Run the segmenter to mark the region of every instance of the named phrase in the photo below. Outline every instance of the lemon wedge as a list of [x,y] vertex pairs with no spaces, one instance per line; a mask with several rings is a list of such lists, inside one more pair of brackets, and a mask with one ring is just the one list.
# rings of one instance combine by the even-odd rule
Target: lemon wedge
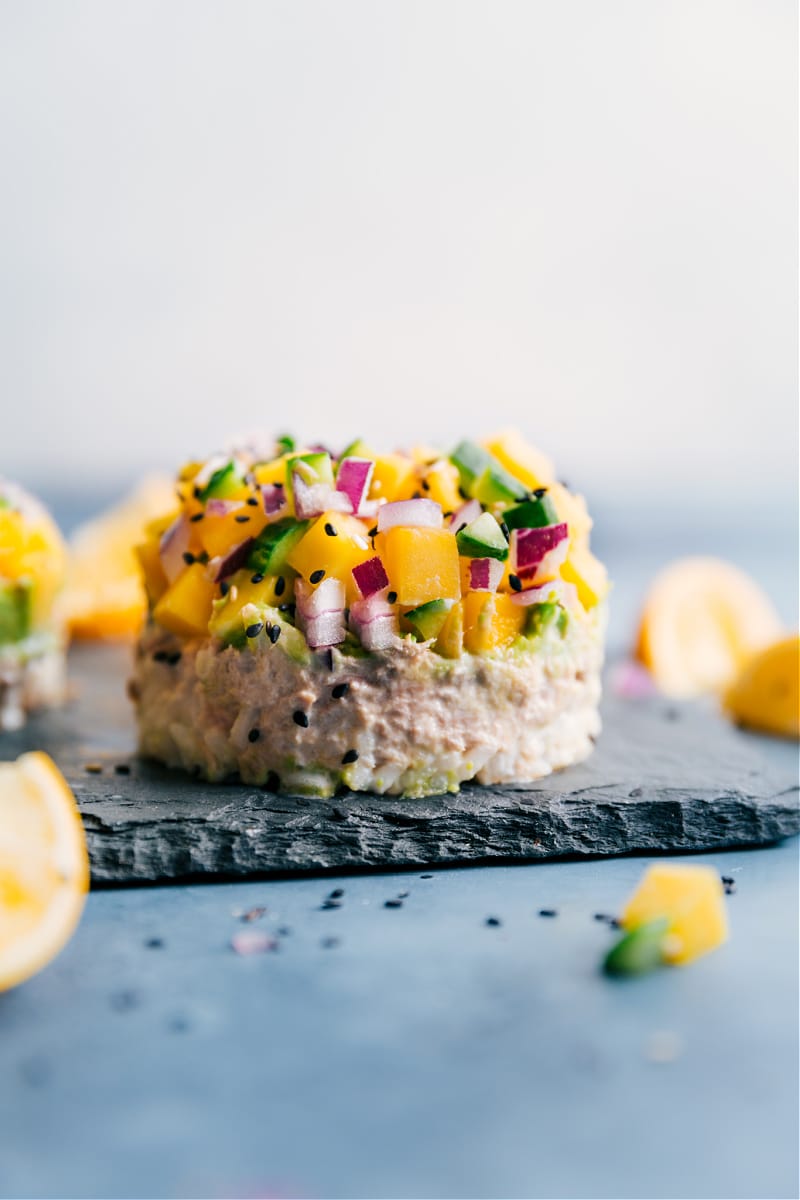
[[754,730],[800,739],[800,637],[794,636],[782,639],[766,648],[748,662],[723,696],[723,707],[735,721]]
[[0,763],[0,992],[14,986],[38,972],[58,954],[77,926],[89,886],[89,865],[82,825],[73,794],[52,760],[42,752],[24,753],[16,762]]
[[656,577],[645,600],[635,655],[651,673],[658,687],[668,695],[687,698],[724,689],[751,658],[781,635],[783,626],[770,600],[758,584],[745,573],[730,563],[710,557],[690,557],[673,562]]

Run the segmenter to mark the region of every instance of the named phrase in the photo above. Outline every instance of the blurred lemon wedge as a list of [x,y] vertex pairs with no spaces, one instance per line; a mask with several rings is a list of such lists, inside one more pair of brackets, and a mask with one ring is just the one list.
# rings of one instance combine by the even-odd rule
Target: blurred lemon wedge
[[146,479],[119,504],[76,530],[70,542],[70,559],[67,584],[62,600],[62,610],[72,636],[79,638],[115,638],[136,635],[143,622],[146,611],[146,598],[139,565],[133,546],[142,541],[144,525],[176,506],[173,482],[157,475]]
[[791,636],[774,643],[749,660],[725,693],[723,699],[724,708],[736,722],[756,730],[788,737],[800,738],[800,636]]
[[71,790],[52,760],[42,752],[31,752],[12,762],[0,763],[0,992],[21,983],[48,964],[68,941],[79,921],[89,884],[89,864],[80,816]]
[[730,563],[712,557],[688,557],[672,563],[655,578],[646,598],[638,635],[636,657],[647,667],[661,691],[677,698],[687,698],[724,689],[754,655],[774,641],[783,633],[783,625],[771,601],[758,584],[745,573]]

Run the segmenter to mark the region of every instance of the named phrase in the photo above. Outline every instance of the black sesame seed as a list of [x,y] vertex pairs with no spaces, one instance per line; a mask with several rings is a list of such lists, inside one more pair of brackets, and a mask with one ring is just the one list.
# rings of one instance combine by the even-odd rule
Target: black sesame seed
[[397,602],[397,592],[392,590],[387,595],[387,601],[389,604],[393,604]]
[[322,948],[329,949],[336,948],[340,943],[340,939],[332,936],[328,936],[323,938],[322,937],[320,944]]
[[199,486],[195,485],[193,489],[193,495],[195,499],[201,499],[203,494],[202,490]]
[[548,918],[552,917],[556,917],[558,915],[557,910],[549,908],[543,908],[539,910],[539,916]]
[[515,574],[510,574],[509,579],[509,583],[513,591],[517,592],[521,591],[522,587],[522,582],[519,577]]
[[310,583],[315,584],[319,583],[324,578],[325,574],[325,569],[318,569],[311,573],[309,577]]
[[429,492],[430,490],[430,485],[427,479],[423,479],[421,486],[424,491]]
[[307,714],[301,710],[294,710],[292,718],[295,724],[306,729],[309,724],[309,719]]
[[144,944],[146,948],[153,949],[161,949],[164,945],[163,939],[159,937],[151,937],[146,940]]
[[377,525],[371,528],[368,532],[368,537],[373,538],[377,535],[378,531]]
[[153,655],[153,661],[161,663],[166,663],[169,657],[169,653],[164,650],[157,650]]
[[175,665],[181,660],[182,656],[181,652],[177,651],[169,655],[167,661],[169,665]]
[[342,764],[345,765],[356,762],[359,756],[357,751],[355,749],[351,749],[346,752],[342,758]]
[[254,728],[249,731],[248,737],[249,743],[254,743],[259,740],[260,736],[260,731],[258,728]]
[[594,915],[594,920],[600,922],[608,923],[610,924],[613,922],[614,918],[607,914],[600,912],[596,912]]
[[500,522],[500,527],[506,541],[509,541],[510,535],[509,528],[504,520]]
[[235,516],[234,520],[238,523],[244,523],[249,522],[251,516],[244,514]]
[[263,622],[259,621],[248,626],[245,631],[247,639],[251,639],[257,637],[263,628]]
[[226,581],[222,581],[220,584],[220,592],[223,597],[227,596],[230,589],[230,584]]
[[421,879],[432,879],[434,875],[430,873],[426,873],[421,875],[420,876]]
[[280,612],[289,614],[291,617],[294,613],[295,609],[294,603],[290,602],[288,603],[284,603],[278,606]]
[[195,563],[195,557],[193,553],[187,551],[182,554],[183,561],[188,565],[191,565]]
[[[532,494],[535,499],[541,499],[546,493],[548,489],[545,487],[541,487],[534,490]],[[563,487],[567,485],[562,484]]]
[[393,899],[389,899],[384,902],[384,907],[389,908],[399,908],[403,906],[403,901],[397,897]]
[[331,694],[334,699],[340,699],[346,694],[349,689],[349,684],[345,682],[333,686]]
[[486,926],[497,927],[501,925],[501,920],[494,916],[490,916],[486,918],[485,922]]
[[456,535],[463,531],[467,526],[467,522],[462,522],[459,526],[456,531]]
[[189,520],[193,523],[196,523],[202,520],[204,516],[204,512],[198,512],[191,516]]
[[329,897],[323,901],[319,908],[322,910],[331,910],[343,907],[341,901],[335,898],[331,898]]
[[275,623],[269,626],[267,633],[271,644],[276,644],[281,635],[281,627]]
[[397,894],[399,899],[403,899],[408,898],[409,894],[410,895],[409,891],[402,891]]
[[329,899],[339,899],[345,895],[344,888],[338,887],[332,890],[329,894]]
[[131,770],[130,765],[125,763],[116,764],[114,770],[117,775],[129,775]]
[[246,502],[248,506],[258,506],[258,500],[254,497],[249,497]]
[[454,515],[451,509],[443,513],[443,518],[446,519],[450,518]]
[[736,892],[736,881],[731,877],[722,875],[721,880],[725,894],[730,896]]
[[412,492],[412,499],[419,498],[421,498],[421,494],[419,490]]
[[338,536],[338,532],[332,524],[329,522],[324,525],[324,530],[326,534],[331,537],[335,537]]
[[286,585],[285,577],[279,575],[276,580],[274,589],[276,597],[280,596],[284,593]]
[[251,583],[255,585],[260,584],[264,579],[264,575],[258,572],[251,576]]

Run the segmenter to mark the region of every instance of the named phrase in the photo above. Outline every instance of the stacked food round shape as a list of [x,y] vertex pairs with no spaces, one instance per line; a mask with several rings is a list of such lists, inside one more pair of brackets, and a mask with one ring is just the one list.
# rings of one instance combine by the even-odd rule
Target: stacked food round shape
[[556,481],[550,462],[516,433],[501,433],[480,444],[464,441],[446,456],[424,446],[408,453],[376,454],[360,441],[338,454],[281,440],[267,458],[247,449],[187,465],[178,476],[179,509],[151,525],[139,552],[150,601],[150,617],[140,640],[131,692],[137,708],[142,753],[217,781],[231,777],[285,791],[331,796],[339,787],[417,797],[453,790],[469,778],[485,784],[535,779],[586,756],[597,734],[606,591],[605,571],[589,550],[590,521],[583,500]]

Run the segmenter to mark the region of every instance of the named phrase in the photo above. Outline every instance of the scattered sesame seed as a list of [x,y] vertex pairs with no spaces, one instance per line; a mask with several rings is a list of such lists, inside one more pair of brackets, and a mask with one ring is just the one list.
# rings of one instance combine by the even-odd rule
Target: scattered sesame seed
[[397,602],[397,592],[393,590],[387,594],[387,601],[389,604],[393,604]]
[[319,908],[322,910],[331,910],[341,908],[342,904],[340,900],[329,897],[323,901]]
[[301,710],[294,710],[292,717],[294,723],[303,728],[307,728],[309,724],[309,719],[307,714]]
[[729,876],[722,876],[721,881],[726,895],[735,894],[737,885],[735,879]]
[[558,916],[557,910],[549,908],[543,908],[539,910],[538,916],[543,917],[549,918]]
[[84,769],[89,774],[101,774],[103,770],[102,765],[97,763],[86,763]]
[[222,581],[220,584],[220,592],[223,597],[227,596],[230,589],[230,584],[226,581]]
[[202,520],[204,516],[204,512],[198,512],[190,517],[190,520],[192,523],[196,523]]
[[403,901],[398,898],[392,898],[394,899],[389,899],[384,902],[384,907],[389,908],[399,908],[403,906]]
[[162,938],[158,937],[151,937],[146,940],[144,944],[146,948],[153,949],[160,949],[164,947],[164,942]]
[[257,585],[264,581],[264,574],[258,572],[251,576],[251,584]]
[[417,490],[412,493],[412,499],[415,498],[421,498],[421,494],[419,490]]
[[311,573],[309,577],[310,583],[315,584],[319,583],[324,578],[325,574],[325,569],[318,569]]
[[410,895],[409,891],[405,890],[407,891],[402,891],[397,894],[399,899],[403,899],[408,898],[409,894]]
[[429,492],[430,490],[430,485],[428,479],[423,479],[421,486],[424,491]]
[[277,643],[281,635],[281,626],[276,624],[271,624],[268,628],[267,635],[272,645]]
[[347,682],[343,682],[334,686],[331,692],[332,698],[339,699],[345,695],[349,689],[349,685]]
[[[541,487],[534,490],[532,494],[535,499],[541,499],[546,493],[548,489],[545,487]],[[567,485],[562,484],[563,487]]]
[[277,577],[274,587],[275,595],[279,597],[284,593],[286,585],[285,579],[282,575]]
[[279,607],[279,611],[287,614],[293,615],[296,607],[292,602],[280,604]]
[[167,651],[163,650],[157,650],[153,655],[153,660],[156,662],[165,663],[168,661],[169,655]]
[[116,764],[114,769],[116,774],[121,775],[129,775],[131,770],[130,765],[126,763],[120,763]]
[[375,525],[368,532],[368,536],[373,539],[377,534],[378,530],[377,525]]
[[509,579],[509,583],[513,591],[518,592],[522,589],[522,583],[519,577],[515,574],[510,574]]
[[466,522],[462,522],[459,526],[456,531],[456,535],[461,532],[467,527],[467,523]]
[[187,551],[182,554],[183,561],[188,565],[191,565],[195,563],[195,557],[193,553]]
[[331,537],[335,537],[338,536],[338,532],[332,524],[329,522],[324,525],[324,530],[326,534]]
[[276,931],[279,937],[286,937],[291,935],[291,928],[287,926],[281,926]]
[[196,484],[193,489],[193,494],[194,498],[198,499],[202,499],[202,489]]
[[248,639],[254,638],[258,636],[263,628],[263,622],[259,621],[248,626],[245,631]]
[[357,751],[355,749],[351,749],[346,752],[342,758],[342,764],[345,765],[356,762],[359,756]]
[[249,742],[254,743],[259,740],[260,736],[260,730],[257,728],[253,728],[249,731],[248,738]]
[[504,520],[500,522],[500,527],[506,541],[509,541],[510,535],[509,528]]
[[242,514],[234,517],[235,522],[240,523],[244,523],[249,522],[250,516],[246,514]]
[[258,506],[258,500],[254,497],[249,497],[246,502],[248,506]]
[[174,666],[180,661],[182,657],[182,653],[179,651],[169,654],[167,659],[167,663]]
[[596,912],[594,915],[594,920],[601,922],[612,924],[615,919],[611,915],[600,912]]
[[344,888],[338,887],[332,890],[329,894],[329,898],[334,899],[339,899],[345,895]]
[[426,873],[421,875],[420,876],[421,879],[432,879],[434,874],[430,873]]
[[452,510],[448,510],[443,513],[443,517],[444,519],[448,519],[452,517],[454,515]]
[[332,936],[328,936],[323,938],[322,937],[320,944],[322,948],[329,949],[336,948],[340,943],[340,939]]
[[490,916],[486,918],[485,922],[486,926],[497,927],[501,925],[501,920],[494,916]]

